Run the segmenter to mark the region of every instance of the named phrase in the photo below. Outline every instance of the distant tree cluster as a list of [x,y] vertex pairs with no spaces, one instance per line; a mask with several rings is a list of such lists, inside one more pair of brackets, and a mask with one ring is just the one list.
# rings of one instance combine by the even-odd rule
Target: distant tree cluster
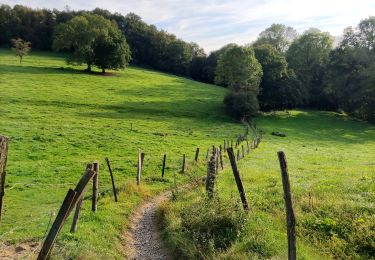
[[124,69],[131,59],[131,55],[129,47],[122,32],[118,28],[117,24],[113,21],[104,18],[103,16],[91,14],[81,14],[83,15],[76,16],[67,22],[58,25],[55,29],[55,35],[53,43],[53,49],[57,50],[61,50],[69,52],[68,63],[77,64],[85,63],[87,66],[87,71],[91,71],[92,66],[94,65],[101,69],[104,74],[106,69]]
[[[228,95],[225,100],[228,111],[239,118],[253,116],[258,109],[265,110],[287,109],[298,107],[307,107],[331,110],[341,110],[363,119],[375,122],[375,17],[370,17],[361,21],[356,28],[346,28],[341,43],[334,49],[332,36],[317,29],[310,29],[299,35],[293,28],[280,24],[274,24],[260,33],[258,39],[251,44],[244,46],[229,44],[207,55],[196,43],[191,43],[180,40],[174,35],[147,24],[136,14],[130,13],[126,16],[97,8],[90,12],[84,11],[33,9],[18,5],[13,6],[0,5],[0,46],[9,46],[12,39],[24,39],[23,44],[31,42],[35,50],[61,50],[69,53],[68,62],[73,63],[85,63],[89,71],[93,65],[103,69],[123,68],[130,60],[134,64],[188,77],[207,83],[214,83],[228,88]],[[14,41],[13,46],[21,56],[26,48],[17,48]]]

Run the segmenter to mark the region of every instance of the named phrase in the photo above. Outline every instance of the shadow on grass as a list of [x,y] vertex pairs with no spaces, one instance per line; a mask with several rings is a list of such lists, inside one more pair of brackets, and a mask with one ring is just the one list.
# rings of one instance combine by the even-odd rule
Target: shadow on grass
[[102,72],[96,71],[92,71],[90,72],[84,69],[78,69],[70,67],[46,67],[32,66],[28,66],[18,65],[20,66],[12,65],[0,65],[0,70],[4,72],[12,73],[39,74],[80,74],[98,76],[117,76],[116,72],[106,72],[104,75]]

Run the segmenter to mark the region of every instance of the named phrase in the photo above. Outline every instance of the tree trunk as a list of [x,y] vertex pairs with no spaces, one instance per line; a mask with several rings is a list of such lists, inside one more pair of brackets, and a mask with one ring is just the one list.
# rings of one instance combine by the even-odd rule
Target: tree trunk
[[105,74],[105,68],[102,68],[102,74]]
[[92,71],[91,68],[91,63],[89,63],[88,62],[87,67],[86,71],[88,72],[91,72]]
[[22,64],[22,56],[18,56],[20,57],[20,64]]

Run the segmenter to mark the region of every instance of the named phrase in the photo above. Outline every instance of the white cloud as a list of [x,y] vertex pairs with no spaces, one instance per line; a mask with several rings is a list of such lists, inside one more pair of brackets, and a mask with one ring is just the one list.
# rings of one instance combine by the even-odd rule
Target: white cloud
[[85,1],[81,0],[69,1],[71,0],[55,1],[31,0],[24,1],[18,0],[3,0],[2,2],[10,5],[19,4],[41,8],[55,8],[62,9],[67,5],[72,9],[85,9],[89,10],[99,7],[125,14],[133,12],[141,16],[144,20],[170,32],[187,41],[194,41],[209,51],[219,48],[227,43],[234,42],[241,44],[248,43],[254,40],[261,31],[273,23],[282,23],[292,26],[301,32],[310,27],[316,27],[324,31],[328,31],[334,35],[339,35],[346,26],[355,26],[361,20],[375,13],[375,1],[371,0],[291,0],[286,1],[278,0],[187,0],[125,0]]

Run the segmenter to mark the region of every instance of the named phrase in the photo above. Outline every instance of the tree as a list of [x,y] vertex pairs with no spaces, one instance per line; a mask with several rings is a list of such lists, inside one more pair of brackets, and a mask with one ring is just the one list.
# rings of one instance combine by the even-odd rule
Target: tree
[[78,64],[87,63],[87,71],[91,71],[92,66],[95,65],[105,72],[105,69],[117,69],[124,68],[130,60],[130,51],[125,39],[121,32],[118,28],[116,23],[105,18],[99,15],[88,14],[84,14],[73,18],[66,23],[58,25],[55,30],[55,36],[53,46],[54,50],[70,51],[67,62],[73,64]]
[[331,104],[333,109],[341,109],[357,117],[370,121],[375,122],[375,54],[374,50],[375,44],[374,30],[375,26],[375,20],[373,16],[368,19],[362,20],[356,28],[350,27],[344,30],[344,35],[340,46],[331,52],[329,58],[329,62],[327,66],[327,72],[324,78],[324,93]]
[[278,109],[292,108],[302,103],[301,83],[297,79],[293,70],[289,69],[285,56],[282,53],[272,46],[267,44],[268,45],[261,45],[254,48],[256,58],[262,66],[263,74],[262,80],[260,85],[261,89],[259,97],[260,107],[265,110]]
[[292,41],[298,37],[298,33],[297,32],[294,28],[280,24],[272,24],[270,27],[261,32],[258,38],[254,44],[254,46],[260,45],[269,44],[276,48],[278,51],[285,52],[289,47]]
[[318,107],[324,106],[322,99],[322,82],[324,74],[324,69],[328,61],[329,55],[333,44],[333,40],[329,33],[319,31],[318,29],[310,29],[305,31],[303,35],[295,40],[291,45],[287,52],[287,60],[289,65],[295,72],[298,78],[303,85],[304,99],[305,103]]
[[113,21],[109,27],[107,32],[101,32],[97,37],[93,44],[93,49],[94,55],[93,64],[102,70],[103,75],[106,69],[124,69],[131,59],[131,53],[128,45],[123,35],[120,30],[118,30],[117,26]]
[[220,56],[215,73],[216,74],[215,81],[217,84],[221,84],[227,86],[231,92],[224,99],[228,112],[229,112],[238,118],[247,118],[256,114],[259,108],[257,97],[259,93],[259,87],[262,75],[262,70],[261,66],[255,57],[254,50],[248,46],[245,47],[234,45],[229,48]]
[[19,58],[20,63],[21,65],[22,61],[23,57],[27,55],[31,48],[31,42],[25,41],[23,39],[17,38],[19,39],[13,39],[11,40],[12,44],[12,49]]

